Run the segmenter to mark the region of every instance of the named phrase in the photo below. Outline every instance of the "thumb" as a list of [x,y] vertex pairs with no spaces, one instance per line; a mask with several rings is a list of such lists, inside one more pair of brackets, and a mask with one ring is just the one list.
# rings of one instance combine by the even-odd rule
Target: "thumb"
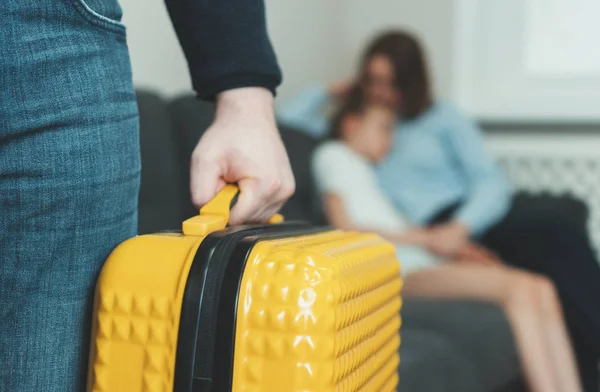
[[190,189],[192,202],[195,207],[199,208],[211,201],[221,189],[225,186],[225,182],[222,177],[219,165],[214,162],[201,159],[195,159],[193,158],[191,163],[190,174]]

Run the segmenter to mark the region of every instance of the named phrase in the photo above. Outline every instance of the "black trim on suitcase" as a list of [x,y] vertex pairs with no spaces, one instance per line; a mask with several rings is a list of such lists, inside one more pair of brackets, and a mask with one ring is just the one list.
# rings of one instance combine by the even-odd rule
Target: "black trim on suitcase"
[[280,239],[294,236],[315,234],[331,230],[328,226],[317,228],[307,228],[274,234],[248,236],[237,242],[229,260],[221,288],[218,316],[218,327],[216,335],[216,345],[219,349],[214,351],[214,360],[212,386],[214,392],[221,391],[231,391],[233,383],[233,372],[238,304],[242,278],[249,255],[256,244],[263,240],[269,240]]
[[[215,348],[221,349],[216,343],[215,336],[219,326],[218,318],[221,288],[224,275],[226,274],[231,254],[239,241],[249,236],[285,231],[294,234],[298,229],[307,228],[305,224],[284,223],[282,224],[235,228],[212,233],[205,238],[196,253],[189,272],[183,299],[180,322],[174,380],[174,392],[222,392],[226,390],[213,389],[213,365]],[[236,279],[240,282],[243,269]]]
[[207,268],[208,262],[214,251],[221,239],[215,236],[209,235],[202,242],[197,251],[188,275],[180,316],[180,324],[178,336],[176,360],[174,380],[174,391],[179,392],[191,392],[193,383],[195,349],[198,336],[197,330],[204,286],[207,275]]

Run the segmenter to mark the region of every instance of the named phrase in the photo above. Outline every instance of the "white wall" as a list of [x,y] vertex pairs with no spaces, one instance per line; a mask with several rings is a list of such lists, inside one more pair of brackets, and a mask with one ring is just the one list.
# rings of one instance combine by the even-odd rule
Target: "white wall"
[[120,0],[124,14],[123,21],[126,25],[128,30],[128,41],[133,71],[133,77],[135,86],[149,88],[169,95],[190,91],[191,85],[186,63],[170,21],[163,1],[131,0]]
[[271,39],[278,57],[284,76],[284,83],[278,91],[279,97],[283,99],[294,95],[309,83],[326,83],[337,78],[341,52],[339,43],[344,35],[341,27],[340,2],[333,0],[266,0],[267,14],[267,21]]
[[[338,69],[340,32],[334,21],[339,19],[336,2],[332,0],[296,0],[292,1],[266,0],[268,27],[281,65],[284,71],[284,82],[279,91],[279,96],[284,98],[295,93],[307,83],[314,82],[324,83],[334,78]],[[190,92],[191,86],[186,63],[169,19],[163,1],[120,0],[124,13],[124,22],[128,27],[128,41],[130,49],[135,86],[150,88],[168,95]]]

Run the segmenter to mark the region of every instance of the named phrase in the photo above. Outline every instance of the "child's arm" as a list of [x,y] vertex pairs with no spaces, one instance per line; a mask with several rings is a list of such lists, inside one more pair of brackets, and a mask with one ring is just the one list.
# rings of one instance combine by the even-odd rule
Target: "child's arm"
[[377,229],[365,227],[358,227],[352,223],[345,209],[342,198],[334,193],[327,192],[323,194],[323,203],[325,215],[330,223],[335,227],[343,230],[347,230],[377,233],[387,240],[397,244],[411,244],[426,247],[428,239],[428,233],[427,229],[413,228],[403,232],[396,232],[382,231]]

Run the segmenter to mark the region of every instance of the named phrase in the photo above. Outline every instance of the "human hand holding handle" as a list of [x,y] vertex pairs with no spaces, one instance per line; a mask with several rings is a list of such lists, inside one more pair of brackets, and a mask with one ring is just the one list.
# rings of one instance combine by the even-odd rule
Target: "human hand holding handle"
[[202,136],[192,155],[190,184],[192,200],[195,206],[199,208],[209,202],[228,183],[237,183],[240,190],[238,201],[232,210],[229,221],[231,225],[254,222],[265,222],[276,213],[295,190],[295,184],[289,160],[276,126],[273,108],[273,96],[270,91],[262,88],[241,88],[223,92],[217,96],[215,116],[213,123]]

